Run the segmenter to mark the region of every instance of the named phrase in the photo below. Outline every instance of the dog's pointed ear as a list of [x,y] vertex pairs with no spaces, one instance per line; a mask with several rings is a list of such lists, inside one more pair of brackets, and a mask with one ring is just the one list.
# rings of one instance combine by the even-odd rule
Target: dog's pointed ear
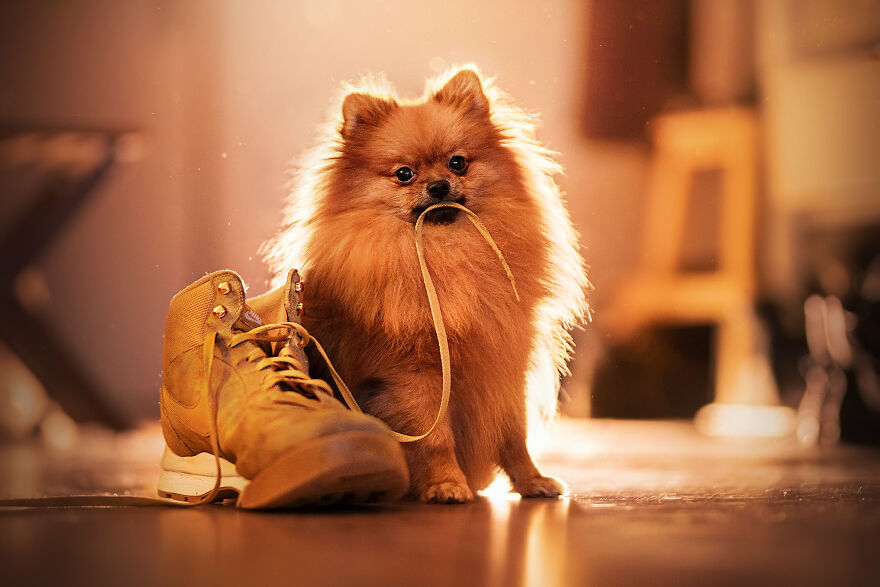
[[345,96],[342,106],[343,122],[341,132],[344,138],[349,138],[366,126],[375,125],[398,106],[395,101],[364,93],[351,93]]
[[483,84],[478,74],[472,69],[462,69],[450,78],[442,88],[435,93],[434,100],[438,102],[461,107],[476,113],[488,114],[490,108],[488,99],[483,90]]

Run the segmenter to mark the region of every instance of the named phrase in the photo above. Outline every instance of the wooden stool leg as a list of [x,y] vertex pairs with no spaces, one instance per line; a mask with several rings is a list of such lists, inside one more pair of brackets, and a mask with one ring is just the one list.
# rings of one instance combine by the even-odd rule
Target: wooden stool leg
[[750,357],[753,353],[756,326],[754,317],[748,308],[733,309],[717,324],[715,390],[715,401],[725,403],[744,403],[739,385],[740,378],[740,372],[747,364]]
[[779,437],[792,435],[796,426],[795,412],[790,408],[779,405],[778,392],[769,362],[767,346],[759,319],[747,305],[731,312],[719,322],[716,344],[716,390],[715,401],[699,410],[694,423],[702,433],[713,436],[742,437]]

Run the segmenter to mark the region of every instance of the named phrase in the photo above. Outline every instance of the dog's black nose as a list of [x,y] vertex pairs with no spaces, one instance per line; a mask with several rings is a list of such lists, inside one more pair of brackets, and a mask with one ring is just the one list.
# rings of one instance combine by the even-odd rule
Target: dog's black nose
[[426,190],[430,196],[438,200],[444,199],[450,193],[450,183],[446,180],[437,180],[428,184]]

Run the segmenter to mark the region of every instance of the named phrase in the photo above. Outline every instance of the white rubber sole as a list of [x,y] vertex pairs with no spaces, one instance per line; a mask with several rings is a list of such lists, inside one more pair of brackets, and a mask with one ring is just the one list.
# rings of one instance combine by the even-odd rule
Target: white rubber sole
[[[203,453],[190,457],[182,457],[175,454],[166,445],[161,461],[161,469],[157,489],[160,496],[185,502],[196,501],[213,489],[216,481],[216,466],[213,454]],[[236,498],[250,482],[239,474],[234,465],[221,457],[221,489],[215,501]]]

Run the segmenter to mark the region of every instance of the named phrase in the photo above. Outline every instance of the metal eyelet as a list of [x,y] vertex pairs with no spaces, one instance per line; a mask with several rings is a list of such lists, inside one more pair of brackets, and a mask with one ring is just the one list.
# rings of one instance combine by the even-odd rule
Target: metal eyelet
[[222,305],[217,305],[219,306],[214,307],[212,311],[212,313],[215,317],[219,318],[223,318],[226,314],[227,313],[227,309]]
[[225,281],[218,284],[217,288],[220,293],[225,295],[230,293],[231,289],[229,282],[225,282]]
[[304,287],[302,282],[295,282],[294,285],[294,291],[297,292],[302,292]]

